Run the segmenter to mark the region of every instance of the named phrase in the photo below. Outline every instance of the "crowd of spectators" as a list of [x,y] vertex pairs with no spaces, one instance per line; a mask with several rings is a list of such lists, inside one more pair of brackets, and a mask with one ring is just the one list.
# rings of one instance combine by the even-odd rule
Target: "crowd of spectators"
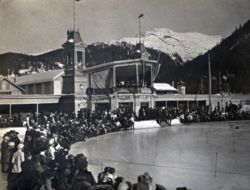
[[14,114],[10,116],[9,114],[2,114],[4,115],[0,115],[0,128],[7,127],[12,127],[21,126],[22,124],[21,118],[20,114]]
[[[46,125],[50,123],[59,127],[67,128],[67,125],[74,125],[74,130],[80,128],[85,132],[84,136],[90,137],[95,136],[109,132],[124,130],[128,130],[132,128],[134,120],[157,120],[160,124],[162,120],[171,124],[171,119],[179,118],[182,123],[193,122],[223,121],[226,120],[235,120],[250,119],[250,112],[242,109],[240,105],[230,104],[223,111],[215,107],[215,109],[210,111],[205,107],[196,107],[192,108],[180,107],[156,107],[152,108],[146,107],[140,107],[138,116],[130,109],[124,108],[120,108],[111,112],[112,111],[102,111],[100,110],[92,112],[86,109],[80,111],[77,116],[74,114],[59,113],[57,112],[46,114],[41,114],[37,117],[35,113],[27,115],[24,122],[29,125],[33,123],[38,123],[41,125]],[[23,122],[21,118],[20,114],[14,114],[10,115],[6,114],[4,115],[0,115],[0,127],[14,127],[23,126]],[[75,134],[78,135],[79,133]]]
[[119,81],[116,83],[116,87],[121,88],[131,88],[144,87],[148,87],[149,89],[150,85],[150,81],[147,81],[147,80],[143,82],[142,80],[138,81],[138,83],[134,80],[130,80],[126,81]]
[[[131,113],[119,109],[111,114],[107,113],[93,113],[85,110],[77,116],[76,115],[54,114],[45,115],[41,118],[39,126],[32,118],[27,117],[26,125],[27,129],[23,143],[18,137],[18,133],[14,131],[7,132],[4,136],[1,146],[1,167],[3,172],[8,174],[7,185],[8,190],[62,190],[102,189],[109,190],[146,190],[150,189],[155,190],[165,190],[165,187],[154,183],[152,177],[147,173],[139,175],[136,183],[132,183],[116,173],[115,168],[109,167],[105,167],[103,171],[97,175],[97,182],[93,175],[88,169],[88,161],[85,155],[81,154],[75,155],[69,154],[71,144],[79,140],[83,140],[90,137],[118,130],[127,130],[127,123],[132,117]],[[82,137],[78,138],[76,133],[82,133]],[[101,121],[106,122],[103,126]]]
[[238,106],[234,104],[228,104],[230,105],[225,108],[225,112],[220,109],[216,108],[214,110],[210,111],[206,107],[194,108],[187,109],[186,107],[169,107],[153,108],[141,107],[139,111],[139,115],[138,119],[141,120],[157,120],[160,124],[163,120],[171,125],[171,121],[175,118],[179,118],[182,123],[197,122],[221,121],[230,120],[244,120],[250,119],[250,112],[241,109],[241,107],[239,104]]

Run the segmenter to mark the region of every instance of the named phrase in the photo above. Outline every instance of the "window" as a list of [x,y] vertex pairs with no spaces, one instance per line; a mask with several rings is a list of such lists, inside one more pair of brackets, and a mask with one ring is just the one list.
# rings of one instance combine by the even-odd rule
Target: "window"
[[67,65],[71,65],[71,57],[70,53],[68,53],[67,58]]
[[48,83],[45,83],[44,88],[45,86],[45,94],[51,94],[52,91],[51,86],[52,86],[50,82],[46,82]]
[[78,63],[82,63],[83,61],[83,56],[82,52],[78,51],[77,52],[77,61]]
[[125,66],[120,66],[115,68],[116,72],[116,87],[126,87],[124,88],[136,87],[137,85],[137,80],[136,75],[137,77],[136,70],[136,65],[129,65]]
[[42,90],[41,91],[42,86],[41,83],[38,83],[36,86],[36,92],[37,94],[41,94]]
[[33,94],[33,84],[29,84],[31,85],[28,85],[28,94]]

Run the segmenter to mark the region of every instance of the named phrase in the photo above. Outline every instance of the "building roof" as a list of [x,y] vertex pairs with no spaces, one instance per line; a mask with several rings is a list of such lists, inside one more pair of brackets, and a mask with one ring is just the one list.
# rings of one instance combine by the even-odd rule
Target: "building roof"
[[58,78],[59,77],[63,75],[64,75],[64,70],[62,69],[58,70],[55,70],[44,72],[34,74],[26,75],[21,76],[16,78],[16,85],[22,85],[38,83],[51,82]]
[[67,41],[61,46],[65,47],[74,45],[79,44],[83,46],[87,46],[86,45],[83,41],[82,39],[79,31],[69,30],[67,32]]
[[14,95],[10,94],[6,95],[4,94],[0,96],[0,105],[10,105],[8,104],[17,105],[21,105],[38,104],[56,104],[58,103],[61,96],[59,95],[50,95],[34,94],[30,95],[31,94]]
[[177,91],[177,89],[166,83],[153,83],[153,88],[157,91]]
[[88,67],[83,71],[86,72],[94,72],[98,70],[102,70],[115,65],[129,64],[133,64],[137,62],[144,61],[147,63],[157,64],[157,61],[155,60],[150,60],[134,59],[128,59],[126,60],[121,60],[109,62],[101,64]]

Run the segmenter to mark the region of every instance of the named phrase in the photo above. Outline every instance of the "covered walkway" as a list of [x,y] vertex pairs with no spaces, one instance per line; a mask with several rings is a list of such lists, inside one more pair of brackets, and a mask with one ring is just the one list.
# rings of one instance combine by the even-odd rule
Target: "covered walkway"
[[48,111],[48,112],[57,110],[59,105],[59,100],[61,96],[57,95],[1,95],[0,98],[0,114],[7,114],[11,115],[15,113],[36,113],[36,115],[44,111]]

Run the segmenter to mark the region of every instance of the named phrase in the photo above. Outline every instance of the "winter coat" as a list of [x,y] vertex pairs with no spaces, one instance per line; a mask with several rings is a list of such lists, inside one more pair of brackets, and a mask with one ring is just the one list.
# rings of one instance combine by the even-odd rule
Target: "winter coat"
[[82,189],[86,190],[90,188],[92,186],[96,184],[95,180],[91,172],[90,172],[86,170],[82,171],[84,170],[77,170],[72,180],[72,185],[70,189],[71,190],[82,190]]
[[8,142],[3,141],[1,144],[1,164],[2,166],[4,162],[2,161],[5,159],[3,159],[5,156],[6,151],[8,148]]
[[8,172],[12,169],[12,165],[11,160],[14,153],[14,148],[11,148],[9,146],[5,152],[4,156],[2,158],[2,171],[4,172]]

